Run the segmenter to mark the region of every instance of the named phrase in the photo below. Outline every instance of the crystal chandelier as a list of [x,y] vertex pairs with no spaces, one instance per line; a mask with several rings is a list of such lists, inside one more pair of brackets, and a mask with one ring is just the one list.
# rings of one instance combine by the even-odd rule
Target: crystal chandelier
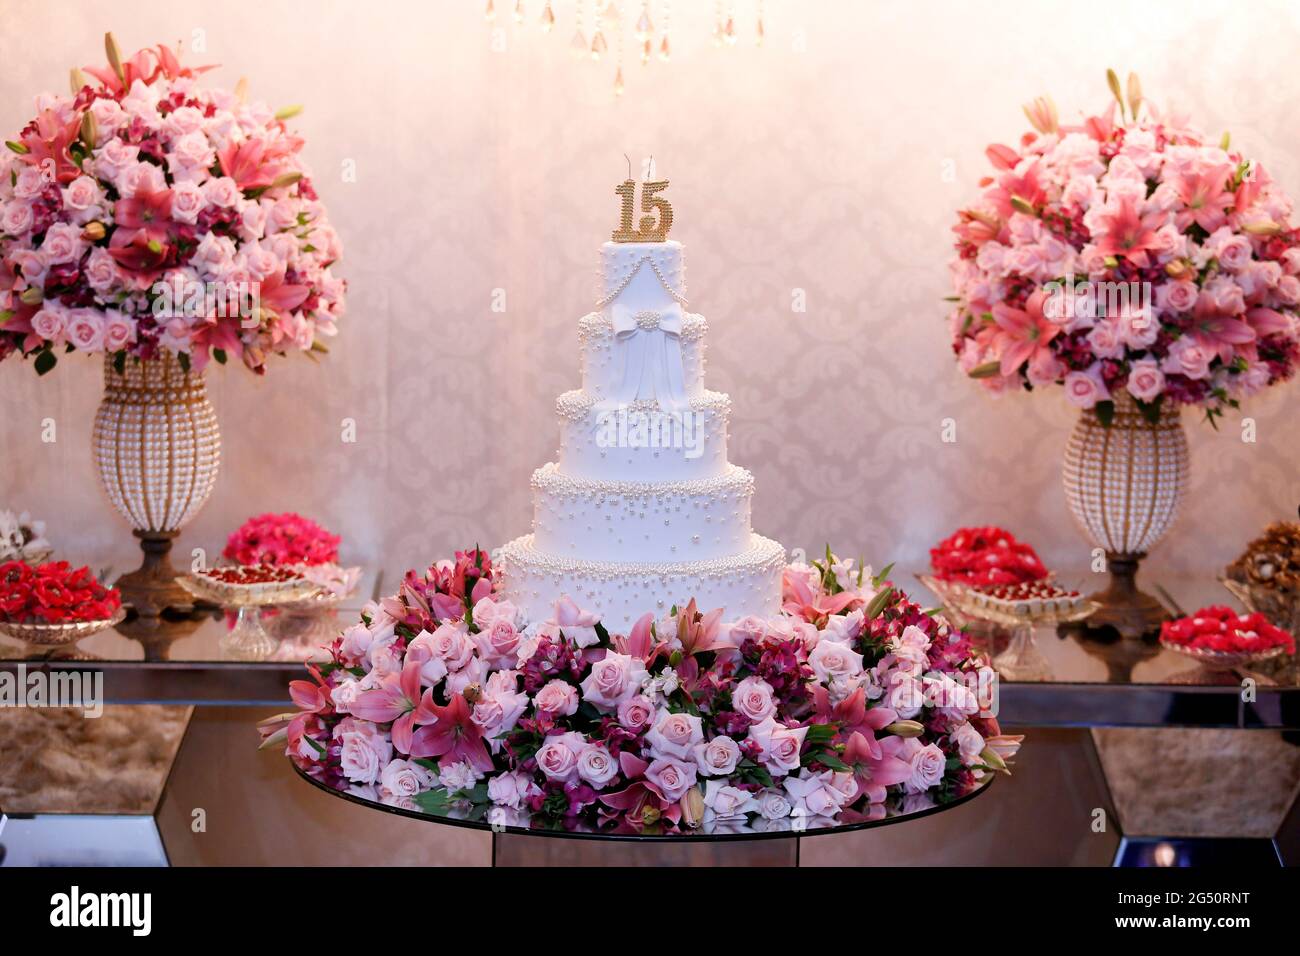
[[[642,66],[648,66],[654,58],[666,63],[672,58],[672,13],[670,0],[572,0],[571,4],[551,0],[537,0],[541,8],[535,24],[545,34],[551,34],[564,23],[573,22],[573,32],[568,44],[575,57],[598,64],[614,59],[613,93],[621,97],[625,89],[623,62],[625,41],[635,45]],[[740,30],[737,26],[737,0],[714,0],[712,37],[715,47],[724,48],[736,45]],[[512,17],[498,16],[498,0],[486,0],[485,17],[493,30],[506,29],[506,19],[517,31],[528,28],[530,2],[514,0]],[[751,38],[760,47],[764,40],[763,0],[748,2],[754,25]],[[509,7],[509,0],[500,0],[500,6]]]

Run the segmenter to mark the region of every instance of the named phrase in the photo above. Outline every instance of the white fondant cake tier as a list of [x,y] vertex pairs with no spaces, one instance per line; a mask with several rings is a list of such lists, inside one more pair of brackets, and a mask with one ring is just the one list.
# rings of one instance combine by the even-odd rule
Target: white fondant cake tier
[[527,621],[545,621],[552,616],[554,602],[566,593],[582,607],[597,611],[611,632],[625,632],[646,611],[662,617],[673,605],[683,606],[694,596],[701,611],[724,607],[724,620],[733,621],[748,615],[773,616],[779,611],[781,574],[787,557],[781,544],[754,533],[745,548],[728,557],[706,561],[655,563],[600,562],[556,556],[537,549],[532,534],[507,543],[498,553],[499,566],[508,598],[521,608]]
[[[629,361],[636,358],[630,354],[630,334],[616,335],[610,313],[597,311],[584,316],[579,323],[580,360],[583,390],[598,400],[606,400],[619,397],[624,380],[629,371]],[[701,315],[686,313],[682,317],[682,328],[676,339],[681,355],[682,375],[685,393],[693,397],[703,394],[704,384],[707,323]],[[635,389],[629,388],[628,398],[651,398],[649,382],[644,385],[638,380]],[[653,378],[642,371],[642,378]],[[661,350],[663,343],[655,343]]]
[[670,482],[634,482],[577,478],[563,474],[552,462],[534,472],[532,480],[535,506],[533,529],[537,548],[558,556],[596,561],[686,561],[719,558],[746,550],[751,535],[750,504],[754,485],[751,473],[735,465],[723,474],[712,478]]
[[562,472],[575,477],[645,481],[668,481],[698,479],[722,475],[727,471],[727,431],[731,407],[729,398],[721,392],[705,392],[692,399],[687,409],[666,411],[652,401],[610,406],[598,404],[588,393],[579,390],[563,393],[556,402],[560,424],[560,443],[557,462]]
[[686,304],[685,268],[682,244],[675,239],[662,242],[632,243],[616,243],[608,240],[601,246],[600,289],[599,309],[616,300],[632,309],[664,309],[675,303],[684,308]]

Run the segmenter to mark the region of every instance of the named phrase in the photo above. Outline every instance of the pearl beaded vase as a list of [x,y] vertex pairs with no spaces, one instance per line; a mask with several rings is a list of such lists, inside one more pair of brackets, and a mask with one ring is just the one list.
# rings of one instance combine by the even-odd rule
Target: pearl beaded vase
[[165,351],[161,358],[145,361],[127,360],[119,372],[110,356],[106,358],[104,376],[105,391],[94,422],[93,449],[97,470],[110,501],[128,521],[144,552],[143,565],[117,581],[125,599],[141,617],[158,617],[166,608],[193,604],[192,598],[178,585],[168,556],[175,536],[201,509],[216,482],[220,457],[220,436],[216,413],[208,399],[202,374],[184,369],[174,355]]
[[1108,588],[1091,596],[1103,606],[1086,622],[1093,627],[1112,626],[1124,637],[1139,637],[1152,633],[1167,615],[1159,601],[1137,589],[1136,574],[1140,560],[1162,539],[1175,521],[1187,485],[1189,466],[1188,446],[1177,408],[1165,407],[1156,422],[1149,421],[1125,392],[1114,399],[1114,416],[1109,428],[1101,422],[1094,410],[1084,410],[1066,445],[1063,473],[1065,494],[1073,516],[1091,542],[1105,551],[1111,579]]

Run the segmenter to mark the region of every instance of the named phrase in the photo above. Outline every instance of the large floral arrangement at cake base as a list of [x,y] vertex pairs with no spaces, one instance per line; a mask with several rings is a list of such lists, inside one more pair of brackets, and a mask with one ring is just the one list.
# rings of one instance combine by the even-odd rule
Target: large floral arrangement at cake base
[[951,264],[955,303],[949,318],[953,349],[963,370],[991,391],[1063,385],[1070,402],[1108,417],[1114,397],[1124,392],[1154,421],[1162,404],[1202,407],[1211,421],[1241,400],[1293,374],[1300,346],[1300,232],[1291,225],[1292,202],[1260,164],[1231,146],[1228,135],[1214,142],[1175,111],[1161,111],[1143,99],[1136,77],[1130,77],[1127,100],[1113,72],[1108,76],[1115,100],[1106,111],[1064,124],[1050,100],[1042,97],[1024,108],[1033,128],[1014,146],[994,143],[985,151],[995,170],[978,199],[958,213],[956,256]]
[[406,809],[436,812],[459,800],[477,806],[494,823],[517,825],[532,820],[579,821],[613,829],[676,828],[754,819],[764,826],[788,825],[791,818],[851,821],[881,816],[891,792],[917,804],[948,801],[968,793],[1015,754],[1021,738],[1001,734],[995,717],[981,707],[980,686],[991,674],[963,634],[913,604],[880,577],[835,557],[786,569],[781,616],[724,621],[720,609],[702,614],[693,602],[657,620],[647,613],[625,634],[609,634],[597,617],[562,595],[549,621],[526,622],[499,594],[490,558],[477,549],[406,576],[399,593],[373,605],[331,647],[332,660],[289,688],[299,711],[264,721],[265,746],[282,741],[296,766],[331,788]]
[[[260,373],[269,354],[322,349],[344,307],[345,283],[330,271],[341,250],[300,154],[304,141],[284,123],[296,110],[276,111],[235,91],[199,87],[198,75],[211,67],[183,67],[174,51],[162,44],[122,60],[110,35],[107,66],[73,70],[73,95],[40,94],[34,119],[0,150],[0,360],[15,353],[34,358],[38,373],[52,369],[60,352],[104,353],[147,360],[169,353],[200,369],[211,358],[234,358]],[[230,307],[256,302],[256,311]]]

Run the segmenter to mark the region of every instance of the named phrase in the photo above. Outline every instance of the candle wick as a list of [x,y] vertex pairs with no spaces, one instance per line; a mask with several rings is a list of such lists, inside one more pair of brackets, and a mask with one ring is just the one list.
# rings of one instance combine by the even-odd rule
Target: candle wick
[[632,165],[628,154],[624,154],[628,169],[628,179],[632,181]]

